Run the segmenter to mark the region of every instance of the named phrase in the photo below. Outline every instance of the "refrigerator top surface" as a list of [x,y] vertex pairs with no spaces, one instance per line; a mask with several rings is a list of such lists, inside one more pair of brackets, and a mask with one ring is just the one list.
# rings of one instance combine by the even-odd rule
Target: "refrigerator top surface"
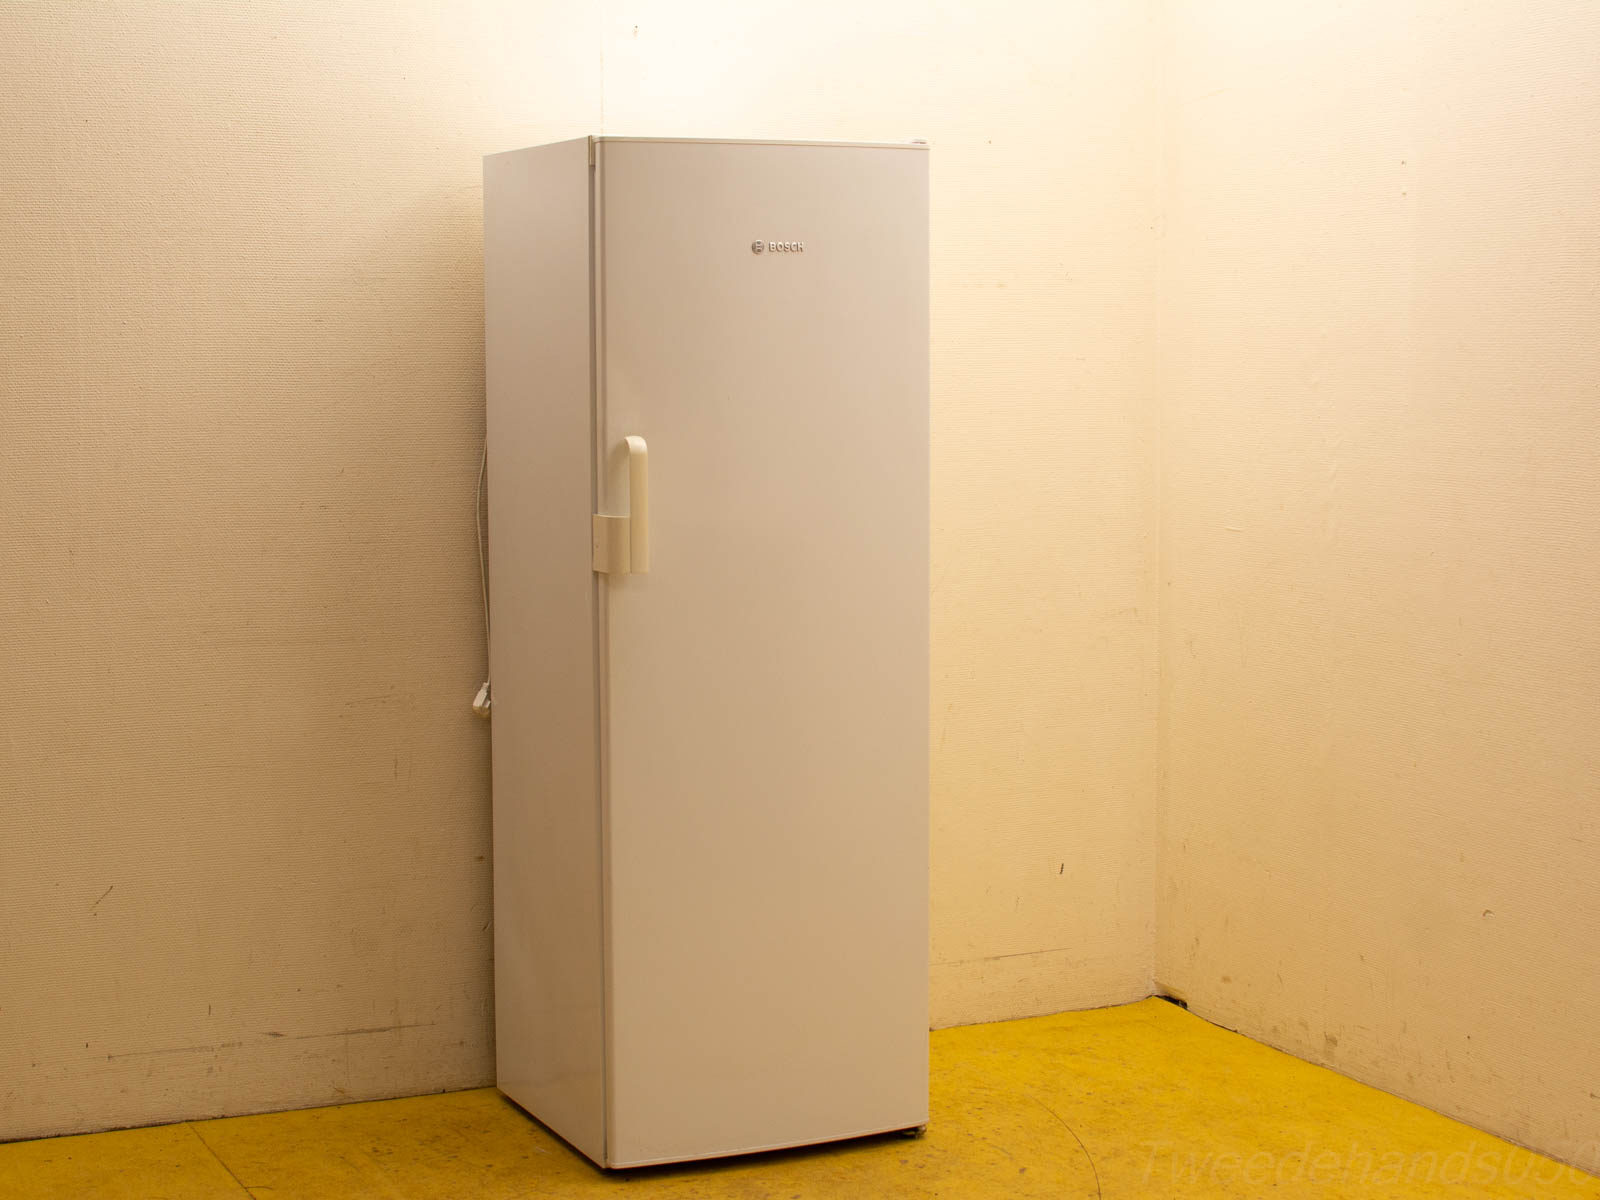
[[796,146],[928,150],[927,141],[875,142],[769,139],[642,137],[619,135],[596,135],[593,140],[597,142],[645,142],[746,145],[781,145]]
[[[811,140],[647,137],[618,135],[594,135],[586,139],[580,138],[571,141],[590,141],[596,143],[650,143],[716,145],[751,145],[840,148],[896,149],[926,151],[930,148],[926,141],[882,142],[866,142]],[[491,159],[500,154],[519,154],[524,148],[517,148],[484,156]]]

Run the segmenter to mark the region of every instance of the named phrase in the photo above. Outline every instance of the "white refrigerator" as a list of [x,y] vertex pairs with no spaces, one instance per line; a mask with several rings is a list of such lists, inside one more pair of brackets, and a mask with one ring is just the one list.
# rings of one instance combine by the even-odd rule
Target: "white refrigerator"
[[486,157],[484,181],[497,1081],[505,1094],[600,1165],[618,1167],[729,1155],[918,1127],[927,1121],[928,931],[928,158],[925,146],[588,138]]

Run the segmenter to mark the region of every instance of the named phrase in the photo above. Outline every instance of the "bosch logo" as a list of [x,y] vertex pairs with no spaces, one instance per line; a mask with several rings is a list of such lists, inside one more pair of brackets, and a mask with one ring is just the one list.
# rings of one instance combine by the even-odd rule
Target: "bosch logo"
[[758,239],[751,243],[752,253],[760,254],[764,252],[781,253],[803,253],[806,247],[802,241],[765,241]]

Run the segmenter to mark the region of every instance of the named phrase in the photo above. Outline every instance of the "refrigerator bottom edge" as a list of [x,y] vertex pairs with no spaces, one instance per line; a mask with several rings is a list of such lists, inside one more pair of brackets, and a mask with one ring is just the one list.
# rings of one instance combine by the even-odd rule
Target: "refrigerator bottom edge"
[[718,1160],[735,1157],[834,1144],[895,1133],[919,1132],[927,1127],[929,1119],[925,1111],[919,1118],[818,1137],[810,1137],[797,1140],[786,1140],[725,1150],[637,1159],[607,1159],[602,1164],[607,1170],[621,1170]]

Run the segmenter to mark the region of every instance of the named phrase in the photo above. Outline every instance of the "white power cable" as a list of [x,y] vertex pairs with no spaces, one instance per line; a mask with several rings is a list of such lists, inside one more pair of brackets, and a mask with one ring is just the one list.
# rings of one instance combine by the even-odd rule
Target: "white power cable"
[[490,613],[487,586],[487,577],[483,522],[483,491],[486,477],[487,455],[487,437],[483,449],[478,476],[475,504],[475,523],[480,574],[480,581],[486,641],[490,633]]
[[[486,644],[486,651],[491,631],[490,610],[488,593],[483,511],[483,496],[487,463],[487,439],[486,435],[480,462],[475,501],[475,527],[480,573],[480,583]],[[472,709],[479,717],[488,718],[491,714],[491,684],[487,677],[473,700]]]

